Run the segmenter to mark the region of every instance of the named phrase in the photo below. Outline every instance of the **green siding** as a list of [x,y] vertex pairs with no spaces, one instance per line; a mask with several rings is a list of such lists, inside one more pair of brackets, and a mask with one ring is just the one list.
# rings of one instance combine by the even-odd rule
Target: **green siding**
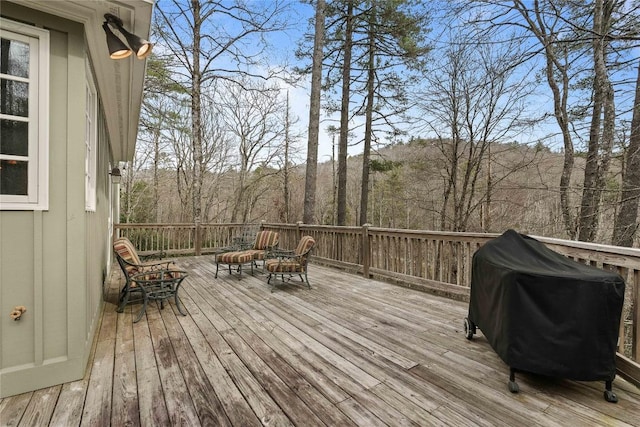
[[[107,168],[109,150],[105,137],[99,143],[97,212],[85,212],[84,172],[85,154],[84,136],[85,88],[85,47],[83,25],[2,1],[3,17],[33,24],[50,30],[50,50],[49,209],[41,212],[23,211],[0,211],[0,397],[6,396],[83,378],[102,303],[103,273],[107,258],[107,227],[109,210]],[[28,310],[20,321],[12,322],[8,315],[14,305],[25,305]]]
[[[99,130],[97,146],[97,175],[96,208],[95,212],[86,212],[86,233],[87,241],[86,270],[88,287],[87,310],[87,322],[89,326],[85,332],[85,345],[91,345],[95,328],[99,320],[100,309],[103,301],[103,285],[107,277],[106,265],[111,253],[109,238],[110,234],[108,229],[109,223],[109,216],[111,205],[109,188],[111,184],[109,172],[109,156],[110,152],[105,132]],[[99,127],[104,126],[104,120],[98,120]],[[102,109],[98,108],[98,115],[102,115]]]
[[[25,364],[34,363],[34,319],[38,318],[33,311],[34,304],[33,273],[33,215],[19,212],[2,212],[0,219],[0,259],[2,264],[0,270],[0,288],[2,308],[0,318],[2,343],[1,348],[1,356],[2,368]],[[28,311],[19,322],[12,321],[8,315],[15,305],[24,305]]]
[[65,187],[67,169],[66,154],[69,138],[67,126],[69,89],[66,78],[69,68],[67,34],[50,29],[51,51],[50,118],[50,147],[49,152],[50,174],[50,198],[49,211],[44,213],[43,240],[44,259],[46,282],[44,289],[44,299],[43,314],[46,319],[44,337],[44,359],[66,356],[66,344],[67,339],[66,316],[67,307],[66,303],[68,275],[65,267],[70,259],[67,252],[67,240],[65,235],[67,210],[66,205],[67,194]]

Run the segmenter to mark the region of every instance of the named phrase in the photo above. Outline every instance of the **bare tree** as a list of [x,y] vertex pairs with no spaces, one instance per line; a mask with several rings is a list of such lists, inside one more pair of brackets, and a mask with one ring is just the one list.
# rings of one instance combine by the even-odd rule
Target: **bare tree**
[[285,123],[284,155],[283,184],[284,213],[283,217],[285,223],[289,223],[290,219],[290,165],[289,156],[290,148],[290,134],[291,128],[290,113],[289,94],[287,91],[286,100]]
[[191,172],[193,169],[193,146],[191,142],[188,101],[186,101],[175,106],[176,110],[175,120],[167,131],[167,138],[172,144],[176,186],[177,192],[181,207],[188,207],[188,209],[180,208],[179,221],[192,221],[193,182],[193,175]]
[[[228,164],[229,148],[229,141],[223,130],[223,122],[215,108],[217,104],[212,98],[214,89],[210,87],[203,91],[202,101],[204,108],[201,122],[202,134],[202,158],[204,167],[201,187],[203,204],[202,215],[203,222],[212,220],[219,212],[212,212],[212,208],[219,194],[218,188],[223,173]],[[179,203],[172,209],[173,221],[187,222],[192,220],[192,211],[191,206],[195,184],[193,177],[193,150],[188,99],[173,106],[170,125],[163,133],[163,137],[171,144],[170,166],[174,173],[175,189]],[[171,206],[173,202],[173,197],[167,197],[161,206]]]
[[203,206],[202,215],[203,221],[209,222],[213,220],[220,221],[225,220],[225,213],[220,210],[224,172],[229,168],[232,146],[232,139],[225,129],[224,115],[218,106],[217,86],[225,86],[213,84],[204,91],[203,104],[202,127],[203,135],[203,164],[205,165],[202,188],[202,196]]
[[[281,20],[286,9],[285,4],[278,0],[267,2],[248,2],[240,0],[225,2],[214,0],[194,0],[188,1],[172,0],[166,3],[159,3],[156,9],[160,17],[160,28],[159,35],[175,62],[172,69],[175,79],[185,87],[190,95],[192,173],[192,217],[195,222],[200,222],[202,218],[202,190],[205,171],[207,167],[204,161],[202,118],[202,87],[210,82],[217,79],[235,81],[242,75],[252,75],[264,54],[266,46],[262,36],[267,33],[285,29],[285,23]],[[268,78],[272,73],[268,72],[261,78]]]
[[625,168],[623,174],[623,178],[620,209],[615,219],[614,229],[612,243],[615,245],[632,247],[635,233],[636,233],[638,226],[637,218],[638,214],[638,206],[640,199],[640,61],[638,64],[638,73],[636,83],[630,139],[626,152],[626,156]]
[[542,5],[536,0],[531,10],[523,1],[513,0],[513,8],[523,17],[525,28],[532,33],[542,48],[545,60],[545,76],[549,87],[553,95],[554,110],[553,114],[560,129],[563,141],[564,151],[563,171],[560,180],[560,199],[565,229],[569,237],[573,239],[576,235],[576,220],[571,210],[571,204],[569,192],[574,163],[574,146],[571,134],[571,121],[569,117],[568,102],[570,91],[570,77],[571,59],[569,53],[570,43],[562,43],[564,30],[561,9],[545,1]]
[[[163,131],[167,125],[168,117],[168,109],[167,98],[162,98],[152,103],[148,96],[143,103],[137,145],[137,153],[141,153],[148,149],[153,178],[152,182],[153,200],[159,200],[159,174],[163,157]],[[160,222],[159,211],[154,203],[153,212],[153,222]]]
[[257,80],[243,79],[240,83],[227,85],[219,90],[217,107],[224,123],[224,128],[236,150],[236,159],[235,200],[231,216],[231,222],[247,221],[252,207],[260,196],[259,185],[268,176],[278,173],[271,169],[272,164],[283,154],[287,128],[286,121],[286,104],[280,97],[280,89],[276,86],[267,86],[263,81]]
[[[429,85],[423,96],[422,110],[424,114],[423,122],[426,129],[437,135],[436,144],[445,160],[442,166],[443,192],[442,207],[440,211],[440,226],[442,230],[465,231],[470,217],[481,205],[477,195],[480,190],[481,171],[486,167],[487,154],[491,144],[513,138],[523,129],[519,119],[525,108],[523,100],[530,92],[530,86],[518,76],[514,76],[513,62],[520,54],[516,43],[503,46],[493,46],[478,40],[476,45],[466,41],[459,43],[451,42],[442,57],[438,58],[439,68],[427,76]],[[449,40],[461,40],[460,36],[454,33]],[[481,200],[486,198],[492,188],[487,188]]]
[[[500,33],[499,27],[517,32],[528,48],[529,58],[542,57],[545,62],[545,76],[554,101],[554,116],[561,132],[564,148],[564,166],[560,181],[560,200],[566,234],[570,237],[592,242],[597,236],[603,192],[609,176],[609,169],[616,131],[616,97],[628,90],[624,78],[616,83],[612,78],[630,59],[624,42],[637,35],[637,5],[620,0],[597,0],[590,2],[547,0],[501,2],[493,0],[475,0],[472,5],[485,8],[476,21],[484,24],[485,31],[495,32],[497,42],[510,38],[506,33]],[[583,178],[582,193],[572,201],[570,189],[575,162],[574,145],[586,140],[587,156]],[[623,27],[636,29],[621,33]],[[579,205],[579,211],[574,211],[575,205]]]
[[578,239],[582,241],[593,241],[596,235],[598,227],[598,220],[601,196],[609,166],[615,130],[615,117],[614,90],[608,75],[607,60],[607,53],[609,49],[608,35],[612,24],[612,15],[620,2],[610,1],[605,5],[603,0],[595,0],[592,13],[593,17],[593,28],[592,45],[594,70],[592,115],[589,133],[589,141],[579,222],[579,230]]
[[[283,122],[284,126],[284,151],[280,168],[282,175],[282,192],[283,208],[280,217],[282,222],[288,223],[292,221],[295,216],[293,212],[292,201],[293,183],[294,177],[293,173],[296,167],[296,161],[300,160],[296,153],[300,150],[297,143],[301,137],[301,133],[296,130],[295,126],[299,121],[298,117],[292,113],[289,101],[289,90],[286,93],[286,103]],[[306,190],[306,182],[305,184],[305,192]]]

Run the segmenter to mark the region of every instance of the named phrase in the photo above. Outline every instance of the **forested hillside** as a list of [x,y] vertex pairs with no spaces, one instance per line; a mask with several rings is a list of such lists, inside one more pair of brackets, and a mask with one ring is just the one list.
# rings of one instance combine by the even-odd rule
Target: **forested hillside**
[[[566,238],[562,224],[558,184],[562,168],[563,156],[540,145],[532,147],[515,143],[492,145],[491,156],[481,164],[476,179],[465,188],[461,179],[445,204],[445,190],[451,179],[451,170],[443,153],[452,143],[448,141],[417,139],[385,147],[371,156],[370,224],[378,227],[483,232],[501,232],[509,228],[531,234],[551,237]],[[296,222],[302,220],[305,164],[290,169],[290,202],[288,218],[286,212],[282,170],[259,169],[251,173],[248,181],[246,202],[239,209],[243,214],[234,221],[247,222]],[[123,193],[123,222],[190,222],[176,184],[175,171],[159,170],[160,180],[158,202],[153,201],[150,169],[137,172],[131,193]],[[207,200],[203,222],[231,222],[236,200],[238,174],[232,170],[219,174],[206,174],[205,185],[210,196]],[[323,224],[334,224],[336,216],[336,189],[335,162],[327,161],[318,166],[318,183],[317,216]],[[612,222],[618,202],[620,179],[620,161],[615,157],[606,186],[611,190],[605,194],[598,242],[607,242],[611,238]],[[348,225],[357,225],[360,189],[361,156],[349,157],[348,196]],[[574,173],[572,188],[573,209],[579,210],[581,173]],[[584,156],[577,156],[576,171],[584,171]],[[459,167],[462,171],[465,166],[462,162]]]

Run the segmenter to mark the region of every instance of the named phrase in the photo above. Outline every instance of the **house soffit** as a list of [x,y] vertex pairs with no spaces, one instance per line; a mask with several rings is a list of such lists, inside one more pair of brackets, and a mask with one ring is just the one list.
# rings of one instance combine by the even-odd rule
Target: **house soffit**
[[132,160],[134,153],[142,98],[146,61],[137,59],[134,55],[121,60],[110,60],[102,25],[105,13],[110,13],[120,17],[126,29],[143,38],[149,38],[153,4],[153,0],[113,1],[89,0],[49,1],[11,0],[15,3],[47,13],[84,24],[88,51],[92,64],[97,87],[105,113],[106,125],[110,140],[113,162]]

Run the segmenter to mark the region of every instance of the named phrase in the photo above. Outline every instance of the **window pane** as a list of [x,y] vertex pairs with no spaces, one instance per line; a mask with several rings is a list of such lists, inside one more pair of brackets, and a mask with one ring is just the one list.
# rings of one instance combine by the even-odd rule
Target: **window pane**
[[2,119],[0,122],[0,154],[24,156],[28,156],[28,123],[19,121]]
[[15,76],[28,78],[29,66],[29,45],[23,42],[2,38],[0,43],[1,47],[0,56],[0,72],[6,74]]
[[28,91],[29,87],[28,83],[9,80],[7,79],[0,79],[0,113],[18,116],[27,117],[28,115]]
[[9,160],[0,160],[0,194],[15,195],[28,195],[28,163],[23,161]]

